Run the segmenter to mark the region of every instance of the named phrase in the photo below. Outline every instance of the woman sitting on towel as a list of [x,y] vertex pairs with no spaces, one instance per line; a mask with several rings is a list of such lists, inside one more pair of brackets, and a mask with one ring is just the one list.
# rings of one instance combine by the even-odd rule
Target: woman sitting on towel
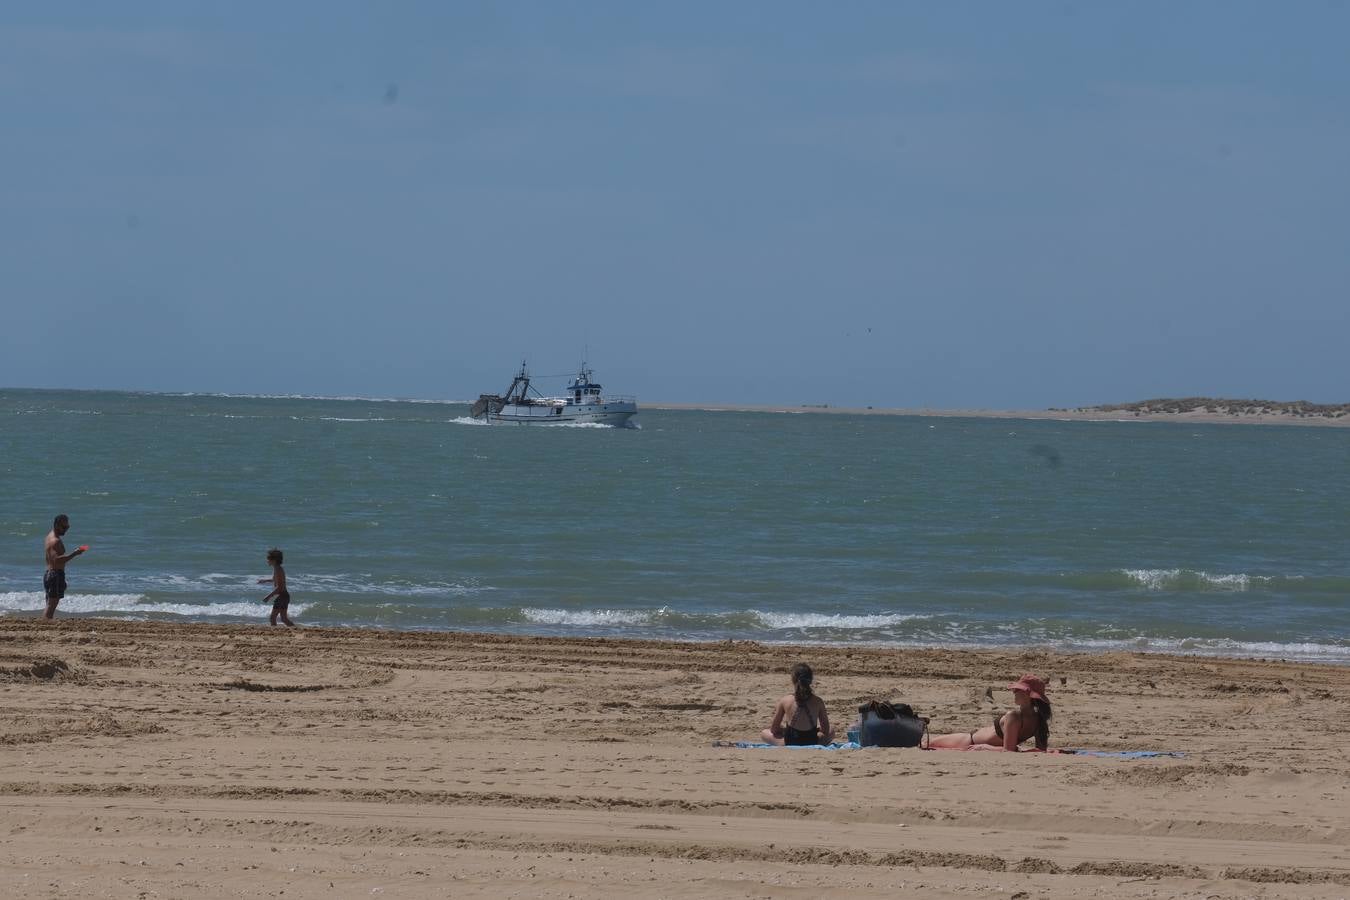
[[1034,737],[1036,750],[1046,750],[1048,746],[1049,723],[1052,713],[1044,681],[1035,675],[1026,675],[1009,686],[1014,696],[1014,708],[1005,713],[995,715],[993,723],[973,731],[931,736],[929,746],[934,749],[968,749],[1017,751],[1020,744]]
[[782,697],[776,704],[770,726],[761,732],[765,742],[790,746],[806,746],[830,743],[833,735],[824,702],[812,691],[813,672],[810,666],[799,662],[792,670],[793,693]]

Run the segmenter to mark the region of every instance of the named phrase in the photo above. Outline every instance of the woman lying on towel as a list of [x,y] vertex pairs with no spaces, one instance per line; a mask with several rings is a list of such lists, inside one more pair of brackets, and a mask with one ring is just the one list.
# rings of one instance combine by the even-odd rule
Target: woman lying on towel
[[799,662],[792,670],[793,693],[782,697],[776,704],[770,726],[762,731],[764,742],[790,746],[805,746],[830,743],[833,735],[824,703],[812,690],[813,672],[810,666]]
[[1014,708],[1005,713],[994,716],[993,724],[973,731],[931,736],[929,746],[933,749],[965,749],[1018,751],[1020,744],[1034,737],[1036,750],[1046,750],[1048,746],[1049,723],[1052,713],[1051,706],[1046,697],[1044,680],[1034,675],[1025,675],[1009,686],[1014,696]]

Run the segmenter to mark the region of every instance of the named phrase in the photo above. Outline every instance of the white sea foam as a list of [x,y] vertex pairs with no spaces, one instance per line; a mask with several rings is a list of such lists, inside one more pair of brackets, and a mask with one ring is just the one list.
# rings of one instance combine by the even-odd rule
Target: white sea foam
[[1172,582],[1180,575],[1182,570],[1178,569],[1156,570],[1139,569],[1135,570],[1126,569],[1121,572],[1146,588],[1153,590],[1160,589]]
[[915,620],[929,619],[933,617],[925,614],[883,614],[861,615],[805,613],[779,613],[754,610],[750,613],[759,619],[766,627],[782,630],[808,628],[827,628],[849,630],[872,629],[892,626]]
[[[150,602],[145,594],[71,594],[62,599],[58,608],[58,614],[114,614],[134,616],[169,615],[193,618],[227,617],[234,618],[252,618],[268,614],[271,605],[254,601],[237,601],[218,603],[178,603]],[[0,613],[38,612],[46,608],[42,592],[0,592]],[[295,614],[301,613],[312,604],[292,603],[289,610]]]
[[[161,615],[172,615],[194,618],[208,617],[251,618],[266,616],[270,613],[272,604],[254,601],[238,601],[204,604],[180,603],[153,603],[141,604],[133,609],[122,611],[129,614],[144,615],[150,614]],[[292,615],[300,615],[314,604],[291,601],[287,611]]]
[[1309,642],[1244,642],[1228,640],[1191,639],[1180,642],[1181,650],[1185,651],[1226,656],[1232,655],[1313,658],[1334,657],[1341,660],[1350,657],[1350,647]]
[[1262,583],[1272,581],[1271,576],[1254,576],[1243,573],[1219,574],[1181,569],[1126,569],[1121,572],[1149,590],[1160,590],[1193,587],[1201,589],[1226,590],[1239,592],[1248,590],[1254,583]]
[[386,418],[377,417],[359,418],[350,418],[340,417],[322,416],[317,418],[321,421],[326,421],[348,423],[385,422],[390,420]]
[[[1086,652],[1093,653],[1121,651],[1219,658],[1273,658],[1315,663],[1336,664],[1350,663],[1350,646],[1309,642],[1247,642],[1207,639],[1161,639],[1140,637],[1133,639],[1079,639],[996,641],[931,636],[899,640],[885,638],[849,639],[847,645],[883,648],[903,647],[952,650],[970,650],[1047,648],[1063,652]],[[784,638],[764,640],[768,644],[785,644],[808,643],[824,647],[837,646],[838,641],[785,636]]]
[[1247,590],[1254,581],[1267,581],[1271,579],[1260,576],[1251,576],[1242,573],[1213,575],[1205,572],[1197,572],[1196,575],[1203,581],[1218,587],[1239,590]]
[[1101,652],[1122,650],[1185,655],[1249,658],[1266,657],[1332,662],[1350,661],[1350,646],[1312,642],[1271,642],[1208,638],[1160,638],[1139,636],[1131,639],[1066,639],[1044,642],[1048,645],[1070,650]]
[[523,608],[520,613],[530,623],[546,625],[588,626],[642,625],[651,624],[655,615],[649,611],[617,610],[610,609],[573,611],[558,609],[534,608]]
[[[106,594],[102,595],[72,594],[62,599],[59,606],[60,611],[85,613],[109,611],[121,611],[132,607],[146,597],[142,594]],[[45,609],[45,595],[40,591],[0,592],[0,612],[40,611]]]

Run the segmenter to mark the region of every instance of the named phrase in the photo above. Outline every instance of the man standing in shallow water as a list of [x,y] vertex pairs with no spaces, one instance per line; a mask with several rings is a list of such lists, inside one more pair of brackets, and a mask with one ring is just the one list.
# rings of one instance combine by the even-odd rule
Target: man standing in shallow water
[[67,554],[62,538],[70,528],[68,515],[60,514],[55,517],[52,530],[47,535],[45,541],[45,554],[46,570],[43,581],[46,599],[45,619],[52,620],[59,602],[64,596],[66,591],[65,566],[71,560],[83,554],[88,547],[82,546]]

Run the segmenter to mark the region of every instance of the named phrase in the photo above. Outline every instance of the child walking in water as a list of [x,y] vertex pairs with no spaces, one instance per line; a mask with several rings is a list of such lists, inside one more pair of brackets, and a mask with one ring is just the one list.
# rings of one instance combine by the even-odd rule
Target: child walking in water
[[273,585],[273,590],[262,601],[273,600],[273,604],[270,619],[270,624],[275,627],[279,618],[287,627],[293,627],[295,623],[290,619],[287,613],[290,596],[287,589],[286,576],[282,564],[284,555],[280,549],[274,548],[268,551],[266,558],[273,571],[273,577],[258,580],[259,585],[269,583]]

